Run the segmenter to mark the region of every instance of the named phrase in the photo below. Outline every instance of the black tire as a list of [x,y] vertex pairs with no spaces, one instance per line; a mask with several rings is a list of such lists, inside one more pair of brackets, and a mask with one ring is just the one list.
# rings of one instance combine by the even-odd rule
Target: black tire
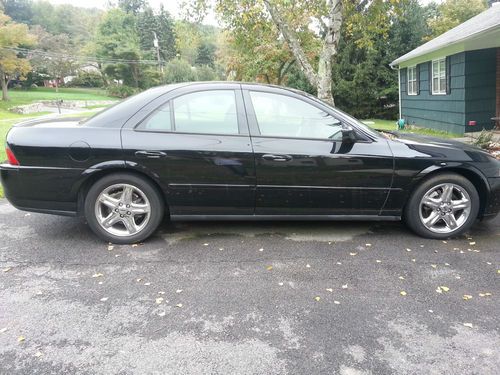
[[[85,198],[84,209],[84,215],[91,229],[97,236],[105,241],[116,244],[130,244],[140,242],[146,239],[154,233],[164,218],[165,205],[161,195],[157,188],[150,182],[146,179],[130,173],[115,173],[105,176],[94,183],[89,190]],[[126,184],[131,185],[141,190],[147,198],[150,204],[150,213],[149,220],[145,226],[139,231],[133,235],[121,236],[112,234],[105,230],[98,221],[95,210],[96,201],[101,193],[107,188],[117,184]]]
[[[460,175],[453,173],[441,173],[424,180],[418,185],[412,193],[408,202],[405,208],[403,217],[407,226],[417,234],[425,238],[438,239],[444,239],[454,237],[463,233],[469,229],[477,219],[480,205],[480,201],[478,193],[473,184],[466,178]],[[446,183],[451,183],[457,185],[466,191],[470,198],[471,207],[469,216],[460,227],[453,231],[446,233],[437,233],[430,230],[424,225],[420,217],[420,203],[425,194],[434,187]]]

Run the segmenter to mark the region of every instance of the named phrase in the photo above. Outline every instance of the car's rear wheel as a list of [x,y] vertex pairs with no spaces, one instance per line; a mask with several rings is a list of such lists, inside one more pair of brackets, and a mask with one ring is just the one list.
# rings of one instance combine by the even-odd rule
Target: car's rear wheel
[[423,237],[438,239],[443,239],[459,235],[469,229],[478,216],[480,202],[478,192],[472,183],[464,177],[453,173],[435,175],[421,183],[412,194],[405,209],[404,215],[405,221],[412,230]]
[[151,235],[157,228],[161,222],[164,214],[164,205],[160,195],[154,185],[147,180],[132,174],[124,173],[117,173],[106,176],[95,182],[89,190],[85,200],[84,210],[87,221],[92,230],[101,238],[106,241],[119,244],[133,243],[142,241]]

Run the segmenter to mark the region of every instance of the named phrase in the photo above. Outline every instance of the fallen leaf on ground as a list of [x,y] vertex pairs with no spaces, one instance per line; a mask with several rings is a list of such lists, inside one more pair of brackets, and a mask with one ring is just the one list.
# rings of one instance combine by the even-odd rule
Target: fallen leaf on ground
[[306,268],[311,268],[310,264],[306,264]]
[[339,305],[341,303],[339,301],[335,300],[333,301],[335,305],[336,304]]
[[473,324],[471,323],[463,323],[464,326],[469,328],[473,328]]
[[265,249],[261,248],[260,247],[259,252],[263,252],[264,250]]
[[158,316],[162,317],[166,315],[166,312],[164,311],[162,311],[158,313]]
[[405,280],[405,278],[403,276],[399,276],[400,281],[401,280]]
[[162,297],[158,297],[159,298],[156,298],[155,302],[157,303],[155,304],[160,304],[162,303],[164,299]]
[[203,246],[208,246],[210,244],[208,243],[204,243]]
[[142,278],[138,278],[137,277],[136,282],[141,282],[142,280]]
[[447,241],[441,241],[445,244],[447,244]]
[[479,296],[483,297],[487,296],[491,296],[493,294],[489,292],[484,292],[486,293],[479,293]]
[[381,263],[383,261],[379,260],[376,260],[377,263]]
[[283,282],[279,282],[278,284],[279,286],[283,286],[285,284]]
[[500,269],[499,270],[498,268],[497,273],[500,274]]
[[410,260],[413,262],[416,262],[416,259],[414,258]]
[[183,305],[180,303],[175,305],[175,306],[179,308],[182,308]]
[[1,329],[0,328],[0,333],[3,333],[7,331],[7,328],[5,327]]
[[450,264],[449,263],[445,263],[445,266],[450,266]]
[[341,265],[343,263],[339,262],[336,262],[337,265]]
[[347,289],[348,288],[348,284],[346,284],[342,285],[343,290],[344,289]]
[[109,250],[107,251],[111,251],[115,248],[114,247],[113,245],[109,245],[107,249]]
[[428,310],[428,312],[433,313],[433,310]]
[[149,282],[144,283],[145,286],[149,286],[152,284]]
[[25,337],[23,336],[19,336],[17,340],[18,342],[22,342],[25,341]]
[[163,291],[159,291],[158,294],[163,295],[166,293]]
[[437,265],[433,264],[430,266],[435,269],[436,267],[437,269]]
[[2,270],[4,272],[9,272],[12,268],[11,267],[7,267]]
[[350,252],[351,257],[352,256],[356,256],[357,254],[357,252]]
[[472,246],[476,244],[476,242],[470,242],[469,244]]
[[461,277],[457,275],[457,276],[454,277],[457,279],[461,279]]
[[317,295],[314,299],[317,301],[320,301],[321,298],[318,296]]
[[219,248],[219,251],[223,251],[225,249],[223,248]]
[[409,252],[413,251],[409,248],[406,248],[407,253],[408,252]]
[[474,297],[471,295],[463,295],[463,299],[466,300],[472,299]]
[[39,351],[37,351],[34,356],[38,358],[42,356],[43,354]]
[[91,276],[94,278],[96,278],[104,276],[102,273],[96,273]]
[[183,292],[183,290],[182,289],[178,289],[177,288],[176,293],[178,293],[178,294]]
[[366,247],[371,247],[372,246],[369,242],[368,244],[367,242]]
[[449,288],[445,286],[438,286],[438,288],[436,290],[437,294],[438,293],[448,292],[449,290]]
[[331,292],[333,292],[333,289],[331,288],[326,288],[326,291]]
[[99,300],[103,302],[104,302],[108,300],[108,297],[104,297]]
[[266,269],[269,271],[273,269],[273,266],[268,266]]
[[400,295],[405,296],[407,295],[407,292],[406,291],[402,291],[401,290]]
[[131,246],[134,248],[140,246],[137,244],[132,244]]

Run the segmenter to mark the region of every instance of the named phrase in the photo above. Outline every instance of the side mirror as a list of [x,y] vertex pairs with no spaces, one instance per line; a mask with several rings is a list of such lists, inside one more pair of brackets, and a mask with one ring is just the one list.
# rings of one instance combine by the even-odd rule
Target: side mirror
[[354,143],[356,140],[356,133],[354,128],[349,125],[347,125],[343,124],[342,127],[341,131],[342,133],[342,142],[347,142]]

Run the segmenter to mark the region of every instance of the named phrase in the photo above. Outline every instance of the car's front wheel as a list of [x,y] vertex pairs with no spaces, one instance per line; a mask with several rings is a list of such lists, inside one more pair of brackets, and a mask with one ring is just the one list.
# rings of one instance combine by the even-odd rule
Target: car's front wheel
[[160,195],[154,185],[147,180],[132,174],[124,173],[117,173],[106,176],[95,182],[89,190],[85,200],[84,210],[87,221],[92,230],[102,239],[111,243],[122,244],[139,242],[150,236],[157,228],[163,219],[164,211],[164,205]]
[[443,239],[459,235],[471,227],[478,215],[480,202],[478,192],[472,183],[464,177],[453,173],[435,175],[421,183],[412,194],[405,209],[404,216],[406,222],[413,231],[424,237],[436,239]]

